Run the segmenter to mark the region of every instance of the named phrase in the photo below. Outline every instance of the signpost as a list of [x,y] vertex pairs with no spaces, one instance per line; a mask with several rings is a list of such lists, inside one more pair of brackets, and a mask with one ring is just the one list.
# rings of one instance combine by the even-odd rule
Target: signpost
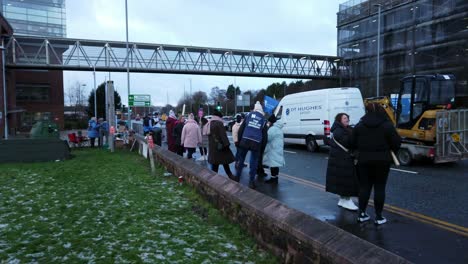
[[137,107],[150,107],[151,105],[151,97],[150,95],[138,94],[130,94],[128,99],[129,105],[130,108],[132,106]]
[[242,112],[244,112],[244,108],[245,106],[250,107],[250,95],[248,94],[244,94],[242,95],[238,95],[237,98],[236,107],[238,106],[242,106]]
[[149,95],[143,95],[131,94],[133,95],[129,95],[128,102],[129,100],[129,106],[150,106],[151,102],[151,96]]

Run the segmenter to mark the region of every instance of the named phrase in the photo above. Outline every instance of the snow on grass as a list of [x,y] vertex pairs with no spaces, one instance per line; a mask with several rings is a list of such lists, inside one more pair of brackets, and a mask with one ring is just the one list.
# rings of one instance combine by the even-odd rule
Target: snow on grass
[[[202,203],[188,186],[180,186],[175,177],[150,177],[147,161],[131,153],[120,153],[112,154],[99,150],[82,150],[74,153],[76,157],[71,160],[57,163],[7,164],[0,164],[0,263],[74,263],[78,262],[97,263],[242,263],[276,263],[275,259],[257,248],[252,239],[248,237],[237,227],[230,224],[215,211]],[[208,213],[201,216],[192,209],[203,207]]]

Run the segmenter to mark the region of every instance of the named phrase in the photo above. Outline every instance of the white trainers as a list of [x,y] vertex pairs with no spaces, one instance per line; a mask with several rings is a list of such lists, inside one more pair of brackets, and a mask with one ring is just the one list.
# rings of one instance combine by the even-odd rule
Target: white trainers
[[342,207],[343,203],[345,200],[346,199],[340,198],[337,205],[341,207]]
[[207,159],[206,156],[201,156],[201,157],[196,160],[198,161],[203,161]]
[[347,198],[349,199],[344,200],[341,205],[344,208],[349,210],[354,211],[358,210],[358,208],[354,203],[351,198]]
[[376,218],[374,222],[376,226],[377,225],[381,225],[386,223],[387,221],[388,220],[384,217],[380,217]]

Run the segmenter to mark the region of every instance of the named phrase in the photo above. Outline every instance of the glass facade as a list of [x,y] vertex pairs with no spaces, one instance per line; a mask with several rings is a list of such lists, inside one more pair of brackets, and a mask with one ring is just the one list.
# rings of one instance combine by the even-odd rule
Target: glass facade
[[338,15],[338,55],[343,57],[349,73],[350,85],[360,87],[366,97],[375,95],[377,63],[376,58],[377,54],[378,12],[378,5],[381,5],[380,28],[380,80],[381,94],[388,94],[399,90],[399,79],[408,74],[450,73],[456,76],[461,90],[466,89],[467,78],[468,24],[468,1],[462,0],[352,0],[340,5]]
[[0,0],[2,7],[3,15],[13,27],[14,34],[36,36],[61,37],[66,37],[66,17],[65,0]]

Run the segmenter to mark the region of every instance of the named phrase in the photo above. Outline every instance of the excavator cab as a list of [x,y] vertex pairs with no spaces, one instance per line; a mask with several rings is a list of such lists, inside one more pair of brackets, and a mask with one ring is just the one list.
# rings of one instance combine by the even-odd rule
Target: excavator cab
[[440,109],[450,109],[455,102],[456,88],[456,81],[454,75],[447,75],[435,74],[433,75],[413,75],[405,77],[401,81],[400,94],[399,92],[396,115],[396,128],[405,130],[412,129],[418,123],[426,111]]

